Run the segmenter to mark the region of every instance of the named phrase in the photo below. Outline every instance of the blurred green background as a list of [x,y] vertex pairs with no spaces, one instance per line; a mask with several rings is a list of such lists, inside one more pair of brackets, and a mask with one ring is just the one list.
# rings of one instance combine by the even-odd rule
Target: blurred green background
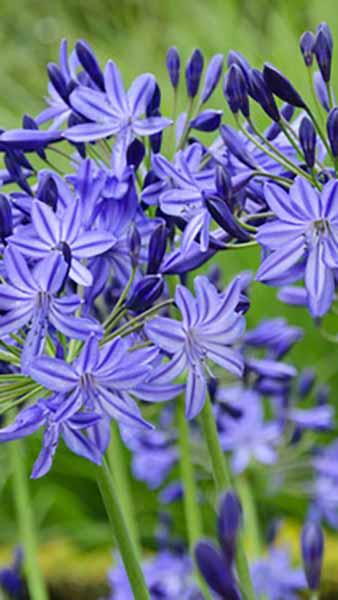
[[[164,108],[170,111],[171,96],[165,68],[165,56],[168,46],[175,45],[180,51],[184,62],[195,47],[200,47],[208,59],[215,53],[236,49],[245,54],[253,65],[260,67],[264,61],[272,62],[287,74],[303,93],[308,94],[308,82],[298,46],[299,35],[307,29],[315,29],[317,24],[324,20],[328,22],[336,39],[338,31],[337,0],[184,0],[119,0],[2,0],[0,26],[0,128],[20,126],[22,113],[36,115],[43,107],[47,84],[46,65],[48,61],[57,61],[59,40],[66,37],[71,47],[78,38],[87,38],[102,63],[110,57],[117,61],[128,84],[139,72],[150,71],[155,74],[163,91]],[[65,597],[76,598],[76,588],[101,582],[110,558],[111,540],[90,465],[59,448],[52,472],[41,481],[32,483],[31,487],[41,540],[44,545],[42,560],[57,593],[58,586],[71,586]],[[304,339],[292,353],[297,366],[314,365],[321,379],[331,384],[334,403],[337,388],[336,369],[338,354],[337,347],[320,337],[314,324],[305,311],[289,308],[275,300],[275,290],[254,284],[251,308],[248,317],[249,325],[254,326],[262,317],[284,315],[293,323],[303,326],[307,332]],[[0,483],[3,492],[0,515],[0,545],[7,547],[17,540],[10,486],[8,482],[9,471],[6,449],[4,445],[0,450]],[[145,532],[152,529],[156,512],[154,496],[141,484],[135,484],[133,492],[137,499],[138,517]],[[225,281],[240,270],[257,267],[259,259],[258,253],[228,252],[222,259]],[[38,451],[39,440],[35,439],[27,447],[27,465],[31,465]],[[225,109],[225,118],[232,122],[227,110],[220,90],[210,104]],[[335,326],[334,319],[330,318],[325,326],[333,332]],[[84,598],[98,597],[88,591]]]

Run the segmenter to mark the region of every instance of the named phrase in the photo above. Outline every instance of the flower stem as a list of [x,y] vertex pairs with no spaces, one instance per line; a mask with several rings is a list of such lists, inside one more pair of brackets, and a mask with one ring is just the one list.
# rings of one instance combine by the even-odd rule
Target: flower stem
[[[203,429],[210,458],[213,475],[215,481],[217,493],[220,494],[231,487],[235,487],[232,481],[232,476],[227,461],[220,444],[219,438],[210,400],[207,397],[201,416]],[[238,535],[236,554],[236,565],[241,589],[243,593],[245,600],[255,600],[255,596],[250,574],[248,563],[244,548],[242,533]]]
[[[184,404],[179,397],[177,405],[177,415],[179,438],[180,460],[180,469],[181,479],[183,483],[184,493],[183,497],[185,517],[187,527],[189,546],[191,556],[194,556],[194,549],[197,542],[201,539],[203,534],[202,523],[198,500],[198,491],[196,483],[193,464],[190,453],[189,434],[189,425],[186,419],[184,411]],[[199,584],[204,596],[205,600],[210,600],[211,596],[203,579],[197,571]]]
[[116,542],[121,554],[122,558],[134,596],[135,600],[150,600],[150,598],[138,558],[138,552],[130,536],[120,505],[115,477],[111,472],[105,458],[102,466],[97,468],[97,481]]
[[11,461],[14,498],[16,506],[20,536],[24,549],[24,569],[31,600],[48,600],[48,594],[38,561],[37,555],[38,545],[35,532],[32,506],[30,500],[29,488],[22,440],[9,443],[10,463]]
[[245,528],[245,535],[248,546],[248,555],[254,559],[261,556],[262,546],[256,505],[255,502],[248,479],[243,475],[236,479],[236,488],[241,500],[241,502],[243,509]]
[[125,452],[118,425],[114,420],[111,427],[111,441],[107,453],[108,464],[111,472],[115,473],[115,479],[120,503],[129,532],[130,538],[140,554],[139,541],[139,536],[132,499],[130,486],[128,469],[125,458]]

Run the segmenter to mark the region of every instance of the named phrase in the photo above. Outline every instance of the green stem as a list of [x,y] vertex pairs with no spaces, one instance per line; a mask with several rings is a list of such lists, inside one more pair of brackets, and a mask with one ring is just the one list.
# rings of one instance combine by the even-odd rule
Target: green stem
[[[187,528],[190,554],[193,558],[196,543],[201,539],[203,534],[202,523],[198,500],[198,491],[194,471],[194,467],[191,458],[189,439],[189,425],[184,413],[184,403],[180,397],[177,404],[177,415],[179,438],[180,462],[180,468],[181,480],[183,483],[184,493],[183,497],[185,517]],[[209,591],[203,579],[197,570],[197,575],[200,587],[206,600],[211,598]]]
[[262,543],[256,506],[249,482],[245,475],[239,476],[236,481],[236,488],[240,497],[243,509],[245,528],[245,535],[248,545],[248,555],[254,559],[262,555]]
[[[202,424],[208,450],[210,458],[213,475],[215,482],[217,493],[220,494],[231,487],[234,487],[232,480],[232,476],[227,461],[220,444],[219,438],[210,400],[207,398],[203,411],[201,413]],[[250,575],[249,567],[246,555],[244,550],[244,546],[242,532],[240,532],[237,539],[236,560],[237,571],[241,587],[245,600],[255,600],[255,595]]]
[[133,267],[128,281],[117,302],[112,312],[109,316],[104,323],[104,328],[107,333],[114,323],[116,318],[118,315],[127,296],[131,286],[134,279],[136,269]]
[[111,428],[111,441],[107,453],[107,457],[110,469],[115,475],[115,480],[118,487],[117,489],[121,507],[129,531],[130,537],[140,556],[138,527],[136,521],[130,486],[128,467],[125,458],[125,451],[117,423],[113,421]]
[[162,302],[145,311],[132,319],[108,336],[105,336],[101,342],[101,345],[110,341],[116,337],[121,335],[125,335],[129,333],[135,329],[135,327],[141,327],[145,318],[157,313],[157,311],[172,304],[174,300],[170,299]]
[[97,468],[97,481],[111,526],[112,532],[121,555],[134,596],[135,600],[150,600],[150,598],[138,558],[138,551],[131,539],[128,530],[120,505],[118,498],[118,494],[116,481],[108,466],[106,459],[104,459],[103,465]]
[[20,536],[24,549],[24,569],[31,600],[48,600],[48,594],[40,568],[37,555],[38,545],[34,528],[33,510],[31,505],[26,467],[22,440],[9,443],[9,449],[12,472],[14,499],[16,506]]
[[309,600],[319,600],[319,591],[317,590],[310,592]]

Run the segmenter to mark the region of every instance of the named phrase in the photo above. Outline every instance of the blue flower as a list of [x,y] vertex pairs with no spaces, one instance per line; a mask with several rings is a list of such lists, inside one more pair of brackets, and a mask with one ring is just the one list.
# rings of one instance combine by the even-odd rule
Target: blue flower
[[217,394],[217,422],[221,444],[224,450],[231,452],[231,465],[234,472],[239,473],[245,470],[252,460],[265,464],[275,464],[279,458],[275,447],[281,442],[281,428],[276,421],[265,422],[261,396],[255,392],[239,386],[220,389]]
[[104,252],[110,248],[114,242],[111,235],[107,232],[99,230],[83,231],[82,226],[83,215],[81,202],[75,200],[67,206],[62,214],[56,214],[51,207],[40,201],[34,200],[32,204],[32,225],[22,226],[9,239],[10,243],[16,246],[24,256],[41,260],[43,265],[53,252],[63,253],[64,245],[70,249],[70,266],[69,277],[79,284],[86,286],[91,285],[93,281],[92,275],[86,266],[81,263],[81,259],[95,256]]
[[41,353],[48,330],[48,326],[52,325],[56,330],[71,338],[84,339],[92,332],[102,335],[102,326],[94,320],[75,316],[75,311],[81,306],[81,299],[75,294],[58,297],[58,293],[62,287],[67,273],[67,265],[63,258],[60,254],[53,253],[44,261],[43,268],[41,263],[31,272],[24,258],[16,248],[11,246],[6,249],[4,261],[7,283],[0,284],[0,308],[8,312],[0,318],[1,335],[17,331],[25,325],[29,324],[30,328],[25,340],[24,348],[21,358],[21,366],[23,371],[27,370],[28,364],[36,355]]
[[297,600],[299,597],[299,591],[306,587],[306,582],[305,577],[302,571],[291,567],[287,550],[283,548],[272,548],[266,558],[255,561],[251,567],[251,574],[255,591],[258,596],[263,595],[269,600]]
[[29,373],[33,379],[51,391],[67,395],[67,399],[60,406],[57,416],[59,418],[65,414],[72,416],[82,406],[131,426],[139,425],[152,428],[142,417],[139,408],[128,392],[134,392],[137,385],[144,382],[150,374],[149,362],[154,358],[154,350],[142,349],[129,352],[129,346],[126,340],[118,338],[100,348],[96,336],[90,335],[78,357],[72,365],[58,358],[38,357],[30,366]]
[[337,181],[331,181],[326,184],[320,194],[305,180],[299,177],[290,189],[289,195],[280,187],[274,184],[267,184],[265,190],[266,200],[270,208],[276,214],[276,219],[269,221],[260,227],[257,238],[262,245],[270,250],[271,254],[264,259],[257,273],[257,279],[266,283],[272,284],[281,277],[298,263],[305,259],[304,274],[305,285],[308,293],[309,307],[313,316],[322,316],[330,307],[333,300],[335,286],[334,275],[334,269],[338,267],[338,192]]
[[173,378],[188,369],[186,396],[186,415],[190,420],[200,412],[204,404],[206,396],[207,374],[209,373],[208,362],[213,362],[225,369],[236,376],[241,376],[243,369],[243,360],[239,352],[233,349],[233,345],[237,342],[244,331],[245,325],[244,317],[235,310],[239,301],[241,290],[240,282],[237,278],[231,283],[225,292],[220,294],[215,287],[206,277],[200,276],[195,279],[195,288],[196,298],[183,286],[177,286],[175,296],[175,302],[182,315],[182,322],[164,317],[157,317],[146,324],[145,331],[148,337],[160,348],[171,356],[169,362],[160,368],[157,373],[157,379],[160,383],[162,378]]

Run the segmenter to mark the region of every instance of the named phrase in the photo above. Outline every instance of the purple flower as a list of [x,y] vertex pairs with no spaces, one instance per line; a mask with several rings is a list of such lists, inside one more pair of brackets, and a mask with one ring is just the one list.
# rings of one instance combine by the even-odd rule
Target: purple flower
[[142,349],[129,352],[129,346],[126,340],[118,338],[100,348],[97,339],[94,335],[90,335],[77,359],[71,364],[57,358],[42,357],[35,359],[30,366],[29,373],[33,379],[48,389],[58,393],[67,394],[66,400],[61,404],[57,414],[57,418],[74,415],[82,406],[131,426],[139,426],[152,427],[142,418],[139,408],[130,395],[135,389],[137,385],[143,383],[150,374],[149,361],[154,357],[154,352]]
[[26,371],[29,363],[36,355],[41,353],[48,330],[48,324],[52,325],[58,331],[71,338],[84,339],[93,331],[102,336],[102,327],[94,320],[73,316],[81,304],[81,299],[75,294],[59,297],[57,295],[63,284],[67,271],[67,266],[62,256],[55,253],[50,255],[44,262],[37,265],[34,270],[30,271],[24,258],[16,248],[11,246],[6,249],[4,263],[8,282],[0,285],[0,309],[8,312],[0,318],[1,335],[17,331],[25,325],[30,324],[21,359],[21,368]]
[[156,317],[145,325],[145,331],[148,337],[160,348],[171,356],[169,362],[161,367],[157,373],[157,378],[160,383],[163,378],[174,378],[187,369],[188,373],[186,393],[186,416],[190,419],[194,418],[201,410],[205,402],[207,387],[208,362],[214,362],[236,376],[241,376],[243,369],[243,361],[240,354],[232,347],[238,340],[243,333],[245,325],[245,319],[235,311],[239,301],[241,290],[239,279],[235,279],[228,287],[224,293],[219,294],[214,285],[205,277],[200,276],[195,279],[195,299],[188,289],[180,285],[176,287],[175,302],[182,316],[181,322],[165,317]]
[[135,137],[152,135],[161,131],[172,123],[170,120],[159,116],[141,119],[141,115],[145,113],[147,106],[151,99],[155,88],[155,78],[150,74],[144,74],[135,79],[128,92],[125,91],[120,73],[115,63],[110,60],[105,67],[104,74],[105,93],[80,85],[70,96],[71,105],[76,111],[90,121],[89,123],[79,124],[69,128],[65,131],[64,136],[68,139],[75,142],[86,142],[93,141],[114,135],[118,137],[114,150],[119,154],[125,155],[126,149]]
[[265,422],[262,401],[261,397],[254,391],[238,387],[221,388],[218,392],[217,420],[221,444],[224,450],[231,452],[231,463],[234,473],[243,472],[253,459],[264,464],[274,464],[277,460],[276,446],[280,443],[281,429],[275,421]]
[[62,253],[64,244],[69,248],[71,257],[69,277],[79,284],[84,286],[91,285],[93,281],[92,275],[86,266],[82,264],[81,259],[92,257],[103,253],[113,245],[114,240],[108,232],[99,230],[83,231],[82,226],[83,212],[81,203],[77,201],[70,203],[61,215],[55,213],[51,207],[40,201],[34,200],[32,204],[32,225],[22,227],[17,229],[13,236],[9,238],[10,243],[16,246],[22,254],[28,257],[42,260],[43,265],[52,252]]
[[338,189],[336,180],[326,183],[320,195],[304,178],[298,177],[290,190],[289,195],[281,188],[274,184],[266,184],[265,191],[266,201],[277,218],[262,225],[257,235],[257,239],[263,246],[271,251],[271,255],[264,259],[257,273],[257,280],[272,284],[298,263],[305,258],[305,268],[304,278],[309,300],[309,307],[313,316],[320,316],[329,310],[333,299],[334,291],[334,269],[338,267]]
[[11,424],[0,430],[0,442],[6,442],[25,437],[44,427],[43,445],[39,455],[34,465],[31,477],[36,478],[42,477],[50,470],[55,453],[57,449],[60,437],[62,438],[69,449],[76,454],[85,458],[97,464],[101,464],[102,452],[86,434],[88,429],[97,425],[101,420],[101,416],[93,411],[79,412],[70,416],[61,412],[60,407],[66,402],[62,395],[58,394],[47,400],[42,400],[32,406],[23,409]]
[[260,559],[253,563],[251,567],[251,574],[255,591],[257,596],[264,595],[270,600],[296,600],[299,596],[299,591],[306,587],[306,583],[304,575],[302,571],[291,567],[287,550],[280,548],[272,548],[266,558]]

